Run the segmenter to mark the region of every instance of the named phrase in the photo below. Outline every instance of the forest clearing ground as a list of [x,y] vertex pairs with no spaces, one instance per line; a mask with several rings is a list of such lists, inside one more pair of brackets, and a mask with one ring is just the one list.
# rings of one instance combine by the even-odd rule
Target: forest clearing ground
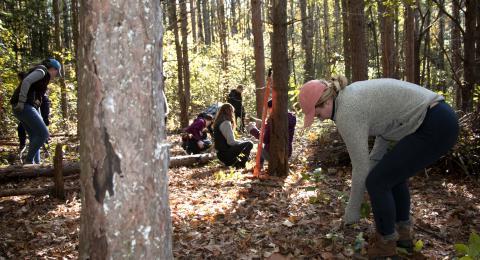
[[[373,217],[364,218],[356,227],[343,228],[341,221],[351,178],[348,157],[341,141],[335,131],[328,127],[323,130],[316,129],[296,134],[290,174],[286,179],[272,178],[261,181],[249,178],[239,171],[231,171],[219,165],[218,161],[197,167],[170,169],[170,205],[173,224],[174,257],[181,259],[246,259],[270,257],[283,257],[317,259],[352,258],[356,247],[362,241],[356,238],[361,231],[367,234]],[[44,196],[21,196],[0,198],[0,257],[30,259],[77,258],[80,204],[78,193],[71,193],[64,202]],[[413,178],[411,182],[416,237],[424,242],[422,253],[429,258],[452,258],[454,254],[453,243],[466,242],[471,230],[480,231],[480,187],[478,180],[441,173],[436,167]],[[21,187],[37,187],[50,184],[50,178],[39,178],[32,180],[1,184],[1,189]],[[175,142],[172,150],[173,156],[181,152]],[[78,180],[73,179],[69,185],[79,185]],[[178,140],[176,135],[168,138]]]

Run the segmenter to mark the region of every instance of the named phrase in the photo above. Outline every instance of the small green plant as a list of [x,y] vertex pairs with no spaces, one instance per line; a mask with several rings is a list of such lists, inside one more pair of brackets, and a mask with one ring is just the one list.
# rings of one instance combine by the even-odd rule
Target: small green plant
[[365,202],[363,203],[362,203],[360,211],[362,219],[363,218],[368,218],[370,214],[371,210],[371,207],[369,203]]
[[225,171],[221,170],[215,173],[214,176],[215,181],[228,181],[239,180],[243,178],[243,176],[240,171],[235,171],[235,169],[233,168],[228,169],[230,170]]
[[480,237],[474,230],[470,235],[468,243],[468,245],[460,243],[456,244],[455,245],[454,247],[457,252],[461,257],[460,260],[476,260],[480,259]]

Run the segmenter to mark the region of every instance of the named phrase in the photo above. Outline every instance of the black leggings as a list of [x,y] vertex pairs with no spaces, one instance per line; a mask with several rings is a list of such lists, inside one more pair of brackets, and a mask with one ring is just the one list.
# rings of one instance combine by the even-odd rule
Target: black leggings
[[389,235],[395,233],[395,222],[409,221],[410,207],[410,195],[407,180],[418,172],[436,161],[453,147],[457,141],[459,130],[458,119],[452,108],[444,102],[441,102],[428,111],[423,122],[416,131],[400,140],[382,159],[372,170],[369,174],[366,180],[366,185],[371,201],[377,231],[383,235]]
[[249,141],[247,141],[231,146],[230,146],[228,150],[218,151],[217,154],[218,159],[222,162],[227,166],[233,166],[237,168],[244,168],[249,158],[250,152],[253,147],[253,143]]

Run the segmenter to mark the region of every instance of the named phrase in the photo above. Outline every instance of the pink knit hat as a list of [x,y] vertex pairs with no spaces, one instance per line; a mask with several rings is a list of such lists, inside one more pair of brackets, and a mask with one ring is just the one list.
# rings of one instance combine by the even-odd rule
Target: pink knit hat
[[315,106],[327,87],[323,81],[317,80],[311,80],[304,84],[301,88],[298,97],[299,103],[302,110],[305,115],[304,120],[304,127],[309,127],[313,123],[315,115]]

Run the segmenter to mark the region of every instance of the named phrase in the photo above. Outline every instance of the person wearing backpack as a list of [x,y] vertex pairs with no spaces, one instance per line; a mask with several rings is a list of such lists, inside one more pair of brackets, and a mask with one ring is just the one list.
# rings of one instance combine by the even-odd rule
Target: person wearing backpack
[[50,81],[60,74],[61,70],[61,65],[56,59],[45,59],[41,64],[34,67],[28,71],[23,79],[15,90],[10,100],[10,104],[12,105],[14,115],[24,127],[28,135],[30,141],[28,151],[25,162],[27,164],[36,164],[40,163],[40,147],[47,141],[49,134],[47,127],[38,110],[42,104],[44,96],[47,90]]

